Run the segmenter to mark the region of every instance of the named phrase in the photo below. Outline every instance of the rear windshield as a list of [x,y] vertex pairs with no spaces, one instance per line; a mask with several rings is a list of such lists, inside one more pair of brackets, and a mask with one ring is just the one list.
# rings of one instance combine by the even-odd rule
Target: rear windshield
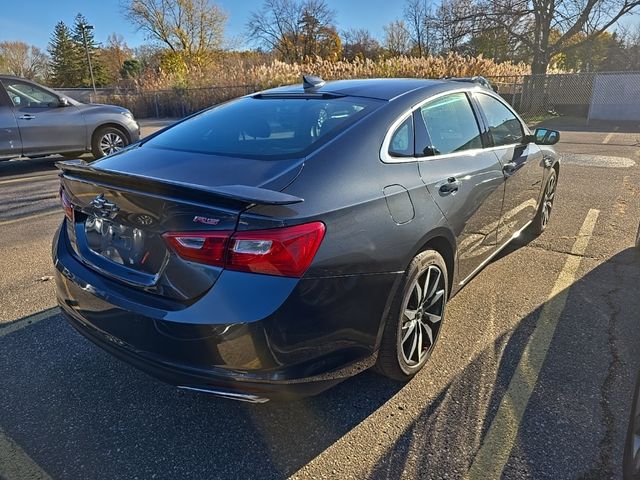
[[380,101],[362,98],[264,98],[245,97],[219,106],[204,112],[171,128],[146,142],[148,146],[201,153],[254,158],[291,158],[305,155],[339,131],[379,105]]

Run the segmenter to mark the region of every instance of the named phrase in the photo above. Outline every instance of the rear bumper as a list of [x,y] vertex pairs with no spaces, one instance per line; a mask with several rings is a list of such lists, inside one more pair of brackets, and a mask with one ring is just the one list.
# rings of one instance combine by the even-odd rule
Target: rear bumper
[[[164,382],[178,387],[186,392],[210,393],[214,395],[248,401],[254,403],[261,403],[269,399],[283,399],[304,397],[317,394],[334,385],[350,375],[326,378],[302,378],[297,381],[269,380],[245,375],[241,372],[233,372],[223,368],[197,369],[190,365],[176,364],[163,360],[146,356],[142,352],[137,352],[121,340],[97,329],[85,319],[66,309],[62,309],[64,316],[73,327],[85,337],[104,350],[144,372]],[[371,366],[368,361],[362,361],[360,367],[354,364],[351,376]]]
[[56,236],[53,247],[58,301],[65,316],[77,330],[102,348],[151,375],[170,384],[200,390],[242,394],[248,398],[283,398],[313,395],[373,365],[382,318],[385,314],[386,300],[396,284],[397,274],[368,275],[311,279],[294,279],[225,271],[210,291],[195,302],[178,310],[163,309],[140,300],[143,295],[132,291],[128,296],[122,286],[83,265],[69,250],[64,227]]

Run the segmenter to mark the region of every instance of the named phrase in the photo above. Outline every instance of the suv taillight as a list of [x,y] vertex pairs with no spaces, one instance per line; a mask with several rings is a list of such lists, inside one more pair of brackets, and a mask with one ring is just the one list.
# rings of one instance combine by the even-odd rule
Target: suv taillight
[[263,230],[232,232],[227,231],[217,232],[167,232],[163,236],[175,252],[184,259],[234,270],[273,275],[296,277],[301,277],[310,265],[324,237],[325,227],[322,222],[314,222],[300,225]]

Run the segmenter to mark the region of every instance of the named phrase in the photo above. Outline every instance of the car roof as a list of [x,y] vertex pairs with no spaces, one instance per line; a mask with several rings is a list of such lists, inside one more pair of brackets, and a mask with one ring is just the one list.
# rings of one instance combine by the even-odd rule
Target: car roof
[[419,90],[423,91],[427,90],[442,91],[450,89],[459,89],[467,87],[471,90],[479,85],[474,83],[443,79],[397,78],[376,78],[372,79],[363,79],[328,81],[322,86],[305,91],[302,84],[284,86],[266,90],[261,94],[302,94],[306,93],[319,94],[334,94],[373,98],[390,101],[405,94]]

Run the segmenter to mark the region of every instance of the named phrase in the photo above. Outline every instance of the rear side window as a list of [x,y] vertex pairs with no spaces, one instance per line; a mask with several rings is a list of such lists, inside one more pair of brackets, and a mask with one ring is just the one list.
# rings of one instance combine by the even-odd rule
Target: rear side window
[[410,115],[400,126],[398,126],[392,135],[390,140],[388,154],[393,157],[409,157],[414,155],[414,142],[413,119]]
[[431,145],[418,145],[418,151],[431,155],[439,155],[453,153],[473,149],[482,148],[480,132],[476,118],[468,99],[465,93],[452,93],[438,98],[423,105],[419,110],[427,130]]
[[296,98],[242,98],[211,109],[173,127],[146,142],[150,146],[201,153],[262,159],[283,159],[306,155],[318,145],[348,126],[381,103],[375,100],[359,98],[314,98],[302,97]]
[[520,122],[513,113],[503,103],[488,95],[484,94],[477,94],[476,97],[483,111],[489,125],[489,131],[495,146],[511,145],[522,143],[524,133]]

